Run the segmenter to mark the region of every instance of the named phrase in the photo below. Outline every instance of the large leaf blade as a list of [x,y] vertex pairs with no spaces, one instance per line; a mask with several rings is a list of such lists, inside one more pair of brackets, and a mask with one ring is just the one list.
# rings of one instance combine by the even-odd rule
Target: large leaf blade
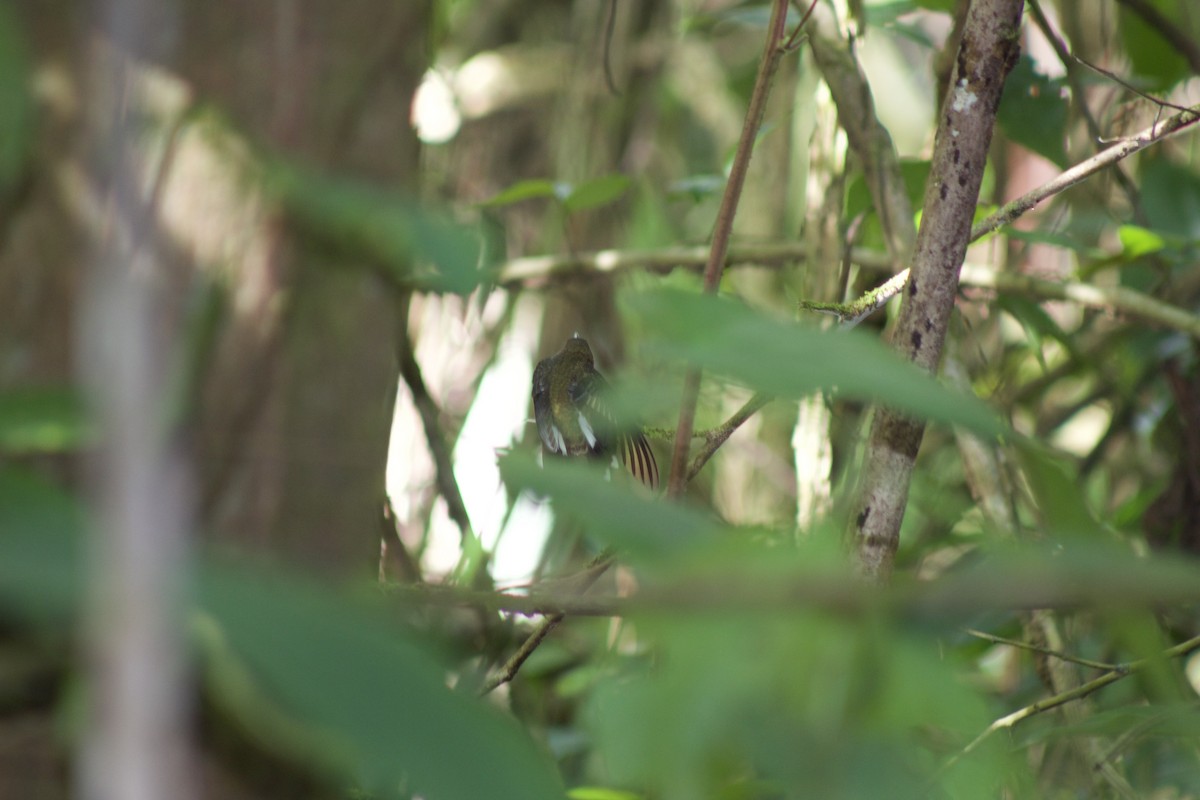
[[946,388],[872,338],[857,331],[819,331],[779,321],[728,300],[689,293],[658,290],[631,299],[631,305],[648,334],[648,346],[662,357],[687,361],[771,394],[796,398],[815,391],[826,391],[858,400],[878,402],[921,418],[962,426],[987,437],[1001,435],[1007,429],[980,399]]

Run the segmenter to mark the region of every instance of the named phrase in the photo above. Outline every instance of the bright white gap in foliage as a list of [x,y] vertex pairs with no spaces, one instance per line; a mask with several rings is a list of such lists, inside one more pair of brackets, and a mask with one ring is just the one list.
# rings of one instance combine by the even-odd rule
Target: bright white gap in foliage
[[496,359],[484,375],[454,451],[454,469],[471,522],[485,549],[493,553],[492,576],[500,585],[525,582],[532,574],[550,529],[551,517],[549,507],[531,502],[525,495],[519,496],[508,524],[503,526],[508,507],[507,493],[501,481],[497,463],[498,454],[521,438],[528,421],[533,364],[531,354],[536,352],[538,330],[542,309],[539,299],[525,295],[518,302],[510,329],[501,337]]

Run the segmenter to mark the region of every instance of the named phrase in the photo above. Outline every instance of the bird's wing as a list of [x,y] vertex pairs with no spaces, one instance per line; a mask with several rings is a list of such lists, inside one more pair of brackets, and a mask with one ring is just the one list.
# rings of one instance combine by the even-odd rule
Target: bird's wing
[[545,361],[536,366],[533,378],[533,392],[535,419],[540,439],[547,450],[553,453],[566,454],[566,445],[563,436],[557,425],[554,424],[549,395],[549,379],[550,365]]
[[599,454],[611,453],[616,436],[617,423],[607,399],[609,387],[605,379],[597,372],[592,370],[579,377],[568,388],[568,395],[574,408],[578,410],[580,429],[593,452]]

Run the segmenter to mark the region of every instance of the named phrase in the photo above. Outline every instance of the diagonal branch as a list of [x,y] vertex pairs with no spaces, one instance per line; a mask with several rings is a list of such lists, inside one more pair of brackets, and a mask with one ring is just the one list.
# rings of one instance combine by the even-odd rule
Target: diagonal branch
[[[972,227],[969,241],[975,241],[1018,218],[1041,202],[1073,186],[1128,157],[1189,127],[1200,120],[1200,106],[1194,106],[1150,127],[1059,174],[1055,178],[1006,204]],[[961,283],[1027,292],[1051,299],[1067,299],[1099,307],[1121,304],[1133,313],[1154,318],[1163,323],[1196,335],[1196,320],[1192,315],[1135,292],[1103,291],[1085,284],[1052,282],[1000,272],[984,267],[964,267],[960,279]],[[907,285],[909,272],[906,268],[881,285],[850,304],[836,304],[803,302],[801,308],[838,315],[842,319],[858,319],[884,305]]]
[[1119,0],[1117,1],[1139,17],[1185,58],[1193,72],[1200,74],[1200,45],[1184,33],[1177,24],[1166,17],[1148,0]]
[[[511,681],[526,661],[555,627],[565,619],[568,610],[559,604],[558,610],[545,617],[500,669],[486,680],[480,690],[480,695],[487,695],[501,685]],[[606,549],[594,557],[577,580],[577,594],[584,594],[615,562],[612,549]],[[577,606],[573,611],[585,611],[585,606]],[[542,609],[533,609],[522,613],[537,613]]]
[[413,402],[420,416],[431,455],[434,461],[437,487],[446,502],[448,513],[460,530],[464,550],[475,549],[476,539],[454,474],[451,453],[440,424],[440,410],[428,390],[415,355],[413,343],[408,330],[408,313],[411,294],[403,292],[396,297],[401,310],[398,328],[397,352],[401,377],[409,388]]
[[1035,702],[996,720],[960,751],[943,764],[941,771],[946,771],[962,758],[978,748],[980,744],[997,731],[1012,727],[1025,719],[1085,697],[1107,686],[1164,660],[1184,656],[1200,648],[1200,637],[1194,637],[1186,641],[1163,651],[1155,657],[1142,659],[1115,667],[1098,677],[1069,690]]
[[837,108],[839,122],[846,135],[850,147],[861,163],[866,182],[883,231],[887,250],[892,259],[893,271],[906,262],[916,233],[913,223],[913,212],[904,184],[899,159],[891,136],[876,114],[871,87],[854,51],[852,40],[838,34],[831,10],[823,6],[814,16],[809,38],[813,58]]
[[1079,657],[1032,643],[1003,637],[969,628],[964,631],[970,635],[989,642],[1026,650],[1061,660],[1096,669],[1107,670],[1115,670],[1119,668],[1115,665],[1091,660]]
[[1200,121],[1200,104],[1184,110],[1129,137],[1122,139],[1111,147],[1077,164],[1050,181],[1007,203],[971,228],[971,242],[1013,221],[1043,201],[1081,182],[1087,178],[1156,143],[1160,142]]
[[687,478],[689,482],[698,474],[712,456],[739,427],[772,399],[770,395],[758,392],[749,400],[723,424],[705,433],[703,446],[693,459],[688,469]]
[[[1088,106],[1086,89],[1079,74],[1078,63],[1072,55],[1066,43],[1053,27],[1043,11],[1039,0],[1029,0],[1030,16],[1051,46],[1063,67],[1073,100],[1086,126],[1091,142],[1097,146],[1104,141],[1103,133],[1098,122]],[[1121,167],[1113,167],[1113,176],[1125,194],[1130,205],[1135,219],[1141,224],[1146,224],[1145,214],[1141,204],[1138,190],[1133,181]]]

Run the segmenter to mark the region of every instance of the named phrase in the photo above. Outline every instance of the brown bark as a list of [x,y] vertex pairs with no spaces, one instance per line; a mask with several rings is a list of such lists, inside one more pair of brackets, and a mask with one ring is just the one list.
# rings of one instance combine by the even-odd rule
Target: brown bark
[[[916,241],[911,272],[892,340],[894,348],[926,371],[937,371],[958,285],[958,277],[971,235],[971,225],[1005,78],[1017,59],[1022,0],[975,0],[969,11],[947,98],[942,107],[924,202],[922,223]],[[861,571],[872,579],[887,580],[893,565],[911,477],[924,430],[924,423],[879,407],[870,434],[852,523]]]
[[[217,539],[344,574],[374,568],[396,368],[393,347],[398,315],[394,295],[364,262],[311,250],[251,179],[264,152],[344,175],[365,176],[388,187],[416,192],[418,145],[409,125],[409,100],[425,68],[424,38],[431,2],[380,4],[363,0],[337,4],[258,0],[221,6],[180,0],[180,21],[140,40],[117,43],[83,4],[54,0],[17,0],[17,39],[28,42],[30,74],[37,75],[33,143],[14,190],[0,196],[0,391],[32,385],[70,385],[78,356],[73,338],[85,258],[105,236],[107,180],[131,165],[161,243],[154,282],[170,298],[155,314],[167,343],[195,325],[202,334],[183,360],[187,391],[180,397],[161,397],[162,416],[179,421],[193,454],[202,531]],[[144,96],[164,98],[138,118],[138,133],[155,139],[134,165],[99,162],[84,135],[89,110],[106,106],[89,93],[106,82],[88,71],[92,55],[121,51],[112,66],[133,65],[130,76],[157,84]],[[28,796],[65,796],[68,769],[39,769]],[[221,767],[203,779],[211,796],[248,796]],[[56,766],[67,763],[65,755],[39,737],[35,748]],[[23,720],[0,721],[0,738],[21,735]],[[35,717],[53,713],[53,698],[29,707]],[[211,119],[184,116],[188,107],[216,110]],[[92,132],[112,123],[90,119]]]

